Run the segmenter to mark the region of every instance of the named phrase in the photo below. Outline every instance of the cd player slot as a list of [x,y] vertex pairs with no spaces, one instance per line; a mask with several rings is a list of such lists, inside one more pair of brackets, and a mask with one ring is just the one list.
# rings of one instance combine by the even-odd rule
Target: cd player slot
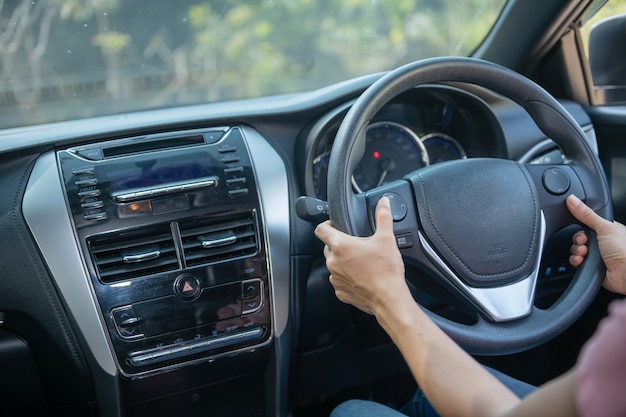
[[137,189],[115,193],[112,196],[113,201],[117,203],[125,203],[153,198],[168,195],[199,190],[206,188],[215,188],[218,184],[218,176],[212,176],[210,177],[201,178],[192,182],[178,182],[163,184],[157,187]]

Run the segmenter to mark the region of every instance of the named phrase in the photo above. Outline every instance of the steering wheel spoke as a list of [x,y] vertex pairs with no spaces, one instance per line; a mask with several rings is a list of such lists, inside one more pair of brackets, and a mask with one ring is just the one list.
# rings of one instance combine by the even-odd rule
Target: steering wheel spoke
[[[533,260],[532,267],[526,274],[522,275],[516,280],[507,284],[482,287],[470,286],[451,269],[443,258],[436,252],[422,233],[418,232],[421,247],[426,255],[453,287],[479,311],[484,317],[493,322],[501,322],[515,320],[528,316],[532,310],[536,285],[539,273],[543,243]],[[542,214],[540,228],[540,241],[544,242],[545,228],[545,221]]]

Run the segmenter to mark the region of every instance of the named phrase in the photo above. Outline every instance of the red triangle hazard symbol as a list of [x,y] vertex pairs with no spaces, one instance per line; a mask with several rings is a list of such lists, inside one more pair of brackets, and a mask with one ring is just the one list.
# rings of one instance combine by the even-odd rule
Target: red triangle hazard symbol
[[185,281],[182,291],[183,293],[192,292],[194,291],[194,289],[191,284],[187,281]]

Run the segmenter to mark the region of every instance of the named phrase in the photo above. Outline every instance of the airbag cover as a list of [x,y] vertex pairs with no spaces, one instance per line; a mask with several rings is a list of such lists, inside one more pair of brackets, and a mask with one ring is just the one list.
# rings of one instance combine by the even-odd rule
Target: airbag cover
[[536,188],[526,169],[514,161],[491,159],[467,159],[438,164],[416,172],[409,177],[414,187],[422,231],[428,241],[456,274],[468,285],[478,287],[499,286],[525,277],[531,273],[537,258],[540,215],[540,208]]

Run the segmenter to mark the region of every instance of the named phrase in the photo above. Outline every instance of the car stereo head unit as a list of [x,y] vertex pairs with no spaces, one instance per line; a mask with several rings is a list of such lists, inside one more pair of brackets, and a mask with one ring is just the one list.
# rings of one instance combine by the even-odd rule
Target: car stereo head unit
[[117,140],[65,149],[57,152],[69,210],[98,302],[122,373],[131,376],[143,376],[152,372],[241,350],[254,349],[267,345],[272,339],[270,283],[260,204],[253,167],[244,136],[239,127],[188,131]]

